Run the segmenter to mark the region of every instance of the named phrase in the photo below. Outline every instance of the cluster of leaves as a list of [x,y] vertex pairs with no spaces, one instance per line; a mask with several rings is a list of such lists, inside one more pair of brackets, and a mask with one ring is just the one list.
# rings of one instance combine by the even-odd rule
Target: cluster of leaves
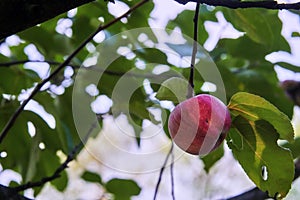
[[[232,127],[229,133],[228,143],[234,154],[251,180],[262,190],[268,192],[269,196],[282,198],[287,195],[294,177],[294,166],[292,154],[289,150],[283,148],[278,145],[278,139],[286,140],[293,143],[294,135],[293,128],[287,116],[266,100],[256,95],[241,92],[234,95],[231,100],[228,106],[234,118]],[[278,184],[279,182],[283,184]]]
[[132,180],[115,178],[108,181],[109,182],[104,183],[99,175],[99,174],[93,172],[87,171],[85,171],[82,175],[81,177],[86,181],[99,184],[102,185],[106,192],[112,194],[116,200],[130,200],[131,197],[134,196],[138,195],[142,189]]
[[[51,118],[43,119],[41,116],[30,110],[23,111],[10,131],[8,135],[1,144],[0,151],[7,154],[0,159],[1,164],[4,169],[11,169],[20,173],[22,177],[22,183],[38,181],[45,177],[52,175],[56,169],[61,165],[61,158],[56,154],[60,151],[67,155],[72,151],[76,144],[80,143],[80,139],[77,133],[72,115],[72,101],[73,77],[64,75],[66,71],[62,71],[52,80],[38,94],[34,96],[33,101],[37,102],[45,111],[53,116],[55,121],[55,128],[49,126],[49,120],[51,124]],[[36,71],[26,68],[26,64],[21,62],[18,65],[2,64],[17,61],[25,61],[30,60],[30,55],[25,53],[26,49],[30,44],[34,44],[38,51],[46,60],[58,63],[62,62],[83,40],[103,23],[110,21],[115,17],[108,12],[107,2],[101,1],[97,1],[81,7],[77,9],[76,15],[69,17],[67,13],[59,16],[38,26],[33,27],[16,35],[22,40],[20,44],[9,46],[9,55],[5,56],[1,54],[0,61],[3,67],[0,67],[1,79],[0,89],[1,93],[0,100],[0,108],[1,112],[0,121],[0,129],[2,130],[9,119],[15,112],[20,104],[19,94],[29,92],[39,82],[45,77],[40,77]],[[135,22],[140,21],[141,26],[147,25],[147,19],[154,4],[149,4],[144,8],[145,15],[138,11],[130,17],[128,22],[129,28],[134,27]],[[72,64],[73,73],[77,71],[77,66],[81,65],[89,53],[88,46],[77,55]],[[101,87],[102,94],[107,94],[111,95],[112,89],[109,85],[118,80],[119,75],[114,79],[114,72],[111,76],[103,78],[108,78]],[[64,190],[68,181],[66,172],[63,172],[60,178],[50,182],[60,191]],[[119,63],[114,63],[111,68],[117,71],[121,74],[127,70],[129,66],[133,66],[132,62],[127,60],[121,65],[125,68],[121,69]],[[72,23],[71,27],[63,27],[72,29],[72,36],[67,36],[64,30],[57,30],[58,25],[65,22]],[[113,35],[122,31],[118,26],[106,31],[106,35]],[[35,133],[32,137],[29,133],[28,121],[33,124]],[[49,62],[50,69],[47,73],[51,73],[57,65],[53,62]],[[37,186],[34,190],[36,195],[42,188]],[[129,1],[128,6],[133,5],[139,1]],[[97,42],[91,41],[89,46],[97,46]],[[64,92],[57,92],[56,88],[60,88]],[[15,186],[18,184],[11,181],[11,186]],[[36,65],[44,66],[39,61]],[[45,71],[45,69],[38,69],[37,71]],[[100,22],[97,18],[101,18]]]
[[[232,150],[235,157],[239,162],[251,180],[263,191],[267,191],[270,196],[281,198],[285,196],[289,190],[294,177],[294,166],[293,159],[297,159],[299,152],[297,138],[294,142],[294,131],[290,122],[293,112],[293,106],[282,90],[278,85],[278,79],[274,67],[275,64],[268,61],[264,58],[269,54],[279,50],[290,52],[289,44],[281,34],[282,23],[278,17],[277,11],[268,11],[261,9],[251,9],[231,10],[224,8],[216,8],[213,12],[209,11],[203,6],[201,11],[199,36],[201,45],[205,42],[208,36],[203,25],[205,20],[216,21],[215,14],[221,11],[226,19],[238,30],[245,34],[237,39],[220,39],[216,47],[210,54],[215,62],[221,73],[226,89],[227,99],[231,101],[228,106],[233,118],[233,125],[227,140],[229,146]],[[181,88],[184,84],[186,92],[187,82],[178,79],[168,80],[158,92],[157,98],[166,99],[176,102],[176,95],[172,94],[167,88]],[[193,31],[193,27],[184,23],[186,18],[192,18],[194,14],[192,11],[184,11],[173,21],[169,22],[169,28],[180,27],[183,33],[192,37]],[[210,167],[224,155],[223,148],[218,149],[202,159],[205,165],[205,170],[209,171]],[[297,71],[297,67],[286,63],[276,63],[283,67]],[[203,82],[200,77],[195,79],[196,92]],[[185,50],[182,46],[177,48],[173,44],[173,48],[183,55]],[[278,144],[278,139],[287,140],[284,146],[290,149],[284,148]]]
[[[289,52],[291,48],[280,33],[282,25],[276,11],[269,11],[257,9],[233,10],[222,8],[209,9],[202,5],[200,17],[199,43],[203,44],[209,38],[204,26],[204,21],[217,21],[216,12],[222,12],[227,20],[233,24],[236,29],[245,33],[242,37],[235,39],[221,39],[211,55],[221,74],[225,85],[227,98],[232,100],[229,106],[234,114],[234,127],[230,135],[229,143],[235,155],[249,176],[261,189],[269,191],[273,197],[277,191],[283,196],[287,193],[293,177],[293,171],[292,158],[287,150],[281,149],[276,143],[279,138],[291,141],[291,127],[288,119],[292,116],[293,106],[278,86],[278,81],[273,64],[265,60],[265,56],[272,52],[281,50]],[[123,31],[139,28],[149,27],[148,21],[150,14],[154,7],[153,2],[149,2],[140,9],[135,10],[128,18],[126,22],[113,25],[104,31],[105,38],[121,33],[124,37],[109,41],[109,48],[104,52],[100,52],[101,63],[105,63],[106,55],[116,54],[120,47],[128,47],[134,54],[133,58],[121,56],[105,68],[97,86],[99,93],[92,98],[102,95],[112,98],[115,86],[121,78],[126,77],[136,85],[141,86],[146,79],[151,83],[152,93],[156,94],[157,99],[150,98],[150,94],[142,87],[138,87],[130,98],[129,105],[129,112],[125,111],[128,103],[121,98],[113,99],[113,105],[108,112],[116,117],[121,114],[127,115],[130,122],[133,126],[137,136],[137,142],[140,146],[139,135],[141,131],[142,124],[145,119],[158,123],[149,111],[150,106],[163,109],[159,101],[170,100],[178,104],[178,94],[175,99],[162,85],[168,86],[179,89],[178,93],[185,94],[180,88],[187,85],[173,78],[179,75],[188,80],[189,69],[176,66],[169,63],[167,54],[160,49],[149,48],[146,42],[138,39],[142,33],[147,36],[147,40],[157,45],[158,39],[153,32],[139,32],[135,35],[127,34]],[[56,152],[61,151],[67,155],[80,140],[72,116],[72,92],[75,75],[67,77],[63,71],[32,99],[41,105],[55,120],[55,128],[50,128],[46,121],[31,110],[23,111],[8,135],[0,145],[0,152],[4,152],[8,155],[0,158],[1,165],[5,169],[13,169],[22,175],[22,183],[39,180],[52,174],[62,161]],[[22,42],[15,46],[9,46],[10,55],[5,56],[0,54],[0,63],[24,60],[31,58],[25,52],[25,48],[30,44],[34,44],[46,60],[61,62],[86,38],[102,23],[106,23],[115,18],[108,10],[107,2],[101,1],[96,1],[76,9],[76,15],[64,14],[44,23],[17,34]],[[3,128],[20,104],[19,95],[34,86],[43,79],[35,71],[27,69],[24,64],[0,67],[0,92],[7,95],[0,95],[0,129]],[[139,194],[140,189],[134,182],[127,180],[113,179],[106,183],[102,183],[98,175],[87,172],[82,176],[86,180],[99,183],[117,198],[124,195],[128,197]],[[174,20],[170,21],[167,27],[170,33],[176,27],[180,28],[183,34],[192,38],[193,30],[192,22],[194,11],[185,10]],[[93,40],[77,54],[70,65],[75,74],[88,56],[99,43]],[[180,57],[191,56],[192,43],[183,44],[168,44]],[[221,148],[203,159],[206,171],[218,160],[223,156],[223,149]],[[267,112],[259,111],[258,107],[252,108],[248,105],[237,110],[234,109],[249,101],[261,101],[265,103],[264,109],[269,108]],[[68,180],[65,171],[60,178],[51,183],[58,189],[64,191]],[[195,74],[195,92],[200,94],[204,81],[200,74]],[[153,72],[159,63],[170,66],[170,70],[159,74]],[[268,179],[264,182],[262,176],[258,176],[265,165],[268,171]],[[35,126],[35,135],[31,136],[28,129],[28,121]],[[67,29],[56,31],[59,23],[71,24]],[[257,96],[248,97],[248,93],[252,93],[260,96],[273,103],[275,108]],[[138,60],[147,64],[145,68],[141,69],[137,67]],[[281,160],[276,160],[273,150],[283,155]],[[130,7],[139,1],[121,1]],[[49,63],[49,74],[53,71],[56,65]],[[64,92],[59,93],[51,88],[62,87]],[[274,185],[278,180],[284,182],[287,186]],[[252,163],[246,162],[248,157],[254,158]],[[293,145],[287,144],[288,149],[296,149]],[[119,184],[129,189],[119,190]],[[288,63],[282,67],[295,68]],[[285,120],[278,124],[273,124],[282,118]],[[36,195],[42,188],[34,188]],[[239,91],[248,92],[232,96]],[[167,124],[164,124],[164,130],[168,133]],[[71,31],[72,35],[68,35],[66,31]],[[87,79],[85,87],[90,85]],[[40,148],[40,144],[44,144],[45,148]],[[292,151],[295,156],[300,153]],[[101,65],[96,67],[101,70]],[[258,117],[253,120],[253,115]],[[91,66],[88,70],[93,70]]]

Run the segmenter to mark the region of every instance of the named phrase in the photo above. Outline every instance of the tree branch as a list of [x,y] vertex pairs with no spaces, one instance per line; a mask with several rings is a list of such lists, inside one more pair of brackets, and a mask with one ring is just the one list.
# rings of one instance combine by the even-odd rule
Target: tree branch
[[23,101],[21,105],[19,107],[11,117],[3,129],[0,136],[0,144],[6,136],[11,128],[14,124],[16,120],[30,100],[36,95],[45,84],[58,74],[61,70],[65,68],[75,56],[79,53],[81,49],[85,47],[85,45],[93,39],[93,37],[101,31],[120,21],[122,18],[126,17],[132,12],[150,0],[142,0],[129,9],[128,11],[104,25],[103,26],[99,26],[97,30],[89,36],[86,40],[82,42],[79,46],[72,54],[68,56],[68,58],[55,69],[52,74],[51,74],[36,86],[32,92],[27,99]]
[[15,190],[11,188],[3,185],[0,185],[0,198],[1,200],[3,199],[8,200],[6,199],[11,200],[32,200],[28,198],[18,194],[14,191]]
[[[167,75],[161,74],[157,75],[152,73],[146,73],[143,71],[142,73],[126,72],[127,73],[115,71],[101,68],[95,65],[87,67],[82,67],[82,66],[70,63],[66,66],[69,66],[73,68],[74,69],[79,69],[79,68],[87,70],[93,70],[98,72],[102,72],[105,74],[113,76],[123,76],[128,77],[143,78],[147,78],[152,79],[159,78],[160,80],[164,79],[163,80],[174,77],[178,77],[175,75],[171,74],[172,75]],[[60,62],[49,60],[18,60],[16,61],[6,62],[0,63],[0,68],[3,67],[10,67],[15,65],[19,65],[27,63],[47,63],[50,65],[59,65],[63,64]],[[179,75],[177,76],[180,77]]]
[[201,4],[197,3],[195,11],[194,20],[193,18],[194,26],[194,35],[192,55],[191,59],[190,72],[189,80],[188,91],[187,98],[190,98],[194,96],[194,69],[196,57],[197,50],[198,32],[198,21],[199,15],[200,5]]
[[[171,160],[172,163],[173,161],[173,145],[174,145],[172,142],[171,147],[168,153],[162,166],[160,170],[159,176],[155,189],[153,200],[157,200],[156,199],[158,192],[159,187],[161,182],[162,176],[166,167],[168,161],[170,156],[172,157]],[[171,190],[172,199],[175,200],[174,191],[174,187],[173,176],[172,178],[173,174],[173,166],[171,162],[171,180],[172,192]]]
[[0,67],[10,67],[16,65],[21,65],[27,63],[47,63],[51,65],[59,65],[63,63],[54,61],[46,60],[31,60],[28,59],[24,60],[17,60],[13,61],[5,62],[0,63]]
[[50,0],[52,1],[44,0],[0,0],[0,11],[1,15],[0,22],[0,40],[6,37],[48,20],[79,6],[92,2],[93,0]]
[[[0,41],[6,37],[46,21],[68,11],[72,9],[80,6],[95,1],[93,0],[51,0],[53,1],[42,0],[36,1],[38,0],[0,0],[0,11],[1,15],[0,22]],[[244,1],[222,0],[174,0],[182,4],[185,4],[189,2],[196,2],[214,6],[222,6],[235,9],[236,8],[248,8],[255,7],[271,9],[300,9],[300,3],[278,3],[275,1]]]
[[257,8],[276,9],[294,9],[299,10],[300,8],[300,2],[296,3],[279,3],[276,1],[242,1],[236,0],[238,1],[232,0],[174,0],[181,4],[185,4],[189,2],[195,2],[205,4],[212,6],[221,6],[230,8],[234,9],[241,8]]
[[[171,192],[172,200],[175,200],[175,194],[174,190],[175,192],[174,185],[175,185],[174,182],[174,160],[175,158],[173,150],[171,153],[171,163],[170,168],[171,184]],[[172,145],[173,147],[173,144]]]

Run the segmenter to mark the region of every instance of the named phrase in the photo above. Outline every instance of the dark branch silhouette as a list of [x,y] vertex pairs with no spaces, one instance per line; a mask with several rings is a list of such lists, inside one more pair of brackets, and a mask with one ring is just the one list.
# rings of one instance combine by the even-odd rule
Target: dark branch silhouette
[[[163,164],[160,170],[159,177],[155,188],[153,200],[156,200],[158,192],[162,177],[168,161],[170,156],[172,157],[173,155],[173,144],[172,142],[170,150],[167,155]],[[171,179],[172,189],[171,193],[173,200],[175,200],[174,191],[173,173],[173,167],[172,162],[173,164],[173,158],[171,158]]]
[[174,186],[175,188],[174,179],[174,160],[175,158],[173,150],[171,153],[171,163],[170,168],[171,184],[171,192],[172,200],[175,200],[175,194],[174,189],[175,191]]
[[32,200],[28,198],[18,194],[19,193],[16,193],[14,189],[3,185],[0,185],[0,199],[3,200]]
[[[87,67],[82,67],[82,66],[70,63],[66,66],[69,66],[73,68],[74,69],[79,69],[92,70],[113,76],[123,76],[139,78],[148,78],[152,79],[157,78],[165,80],[173,77],[177,77],[176,74],[170,74],[172,75],[164,74],[159,74],[159,75],[151,73],[145,73],[144,71],[140,73],[130,72],[120,72],[102,68],[95,65],[94,65]],[[60,65],[63,63],[59,62],[50,60],[20,60],[16,61],[6,62],[0,63],[0,67],[10,67],[16,65],[21,65],[27,63],[47,63],[50,65]],[[182,77],[180,76],[178,75],[178,77]]]
[[205,4],[212,6],[221,6],[230,8],[234,9],[241,8],[257,8],[274,9],[278,10],[279,9],[294,9],[299,10],[300,8],[300,2],[296,3],[279,3],[276,1],[245,1],[223,0],[174,0],[178,2],[178,3],[185,4],[189,2],[195,2]]
[[[88,3],[94,2],[96,0],[54,0],[50,1],[42,0],[38,1],[34,0],[2,0],[0,3],[0,11],[1,15],[0,24],[0,41],[9,36],[46,21],[68,11],[72,9]],[[300,9],[300,3],[278,3],[275,1],[245,1],[223,0],[174,0],[182,4],[185,4],[189,2],[196,2],[209,5],[216,6],[222,6],[235,9],[236,8],[252,8],[254,7],[272,9]],[[112,2],[114,0],[109,0]]]
[[72,9],[91,2],[95,0],[50,0],[52,1],[42,0],[37,1],[35,0],[1,0],[0,3],[0,11],[1,15],[0,20],[0,40],[11,35],[29,28],[46,21],[68,11]]
[[66,67],[75,56],[79,53],[81,49],[85,47],[85,45],[93,39],[93,37],[101,31],[120,21],[122,18],[127,17],[130,13],[149,1],[150,0],[143,0],[138,3],[132,7],[126,12],[120,16],[114,19],[106,24],[102,26],[99,26],[97,30],[94,32],[80,44],[78,48],[74,50],[72,54],[68,56],[68,58],[55,69],[52,74],[51,74],[36,86],[28,98],[24,101],[22,103],[19,107],[11,117],[3,129],[0,136],[0,144],[6,136],[14,124],[16,120],[30,100],[36,95],[45,84],[57,75],[60,71]]
[[15,65],[19,65],[27,63],[47,63],[51,65],[59,65],[63,63],[54,61],[46,60],[31,60],[27,59],[25,60],[20,60],[5,62],[0,63],[0,67],[10,67]]
[[188,91],[187,98],[192,98],[190,97],[194,96],[194,69],[196,57],[197,52],[198,30],[198,23],[199,15],[200,5],[201,4],[197,3],[195,11],[194,19],[193,20],[194,24],[193,45],[192,55],[191,60],[190,71],[189,80]]

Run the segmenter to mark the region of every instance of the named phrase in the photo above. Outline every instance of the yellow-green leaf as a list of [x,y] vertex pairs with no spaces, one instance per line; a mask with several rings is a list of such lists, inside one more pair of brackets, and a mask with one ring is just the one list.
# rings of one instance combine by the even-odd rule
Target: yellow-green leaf
[[229,147],[231,148],[234,155],[239,162],[250,179],[263,191],[267,191],[270,197],[284,198],[289,191],[294,177],[294,165],[292,156],[290,151],[279,146],[277,143],[279,136],[277,132],[271,124],[264,120],[251,121],[241,116],[237,116],[233,122],[233,129],[242,136],[243,144],[243,148],[241,151],[235,144],[235,138],[229,138],[228,143]]
[[294,131],[289,118],[282,112],[272,104],[263,98],[259,96],[252,94],[244,92],[240,92],[233,95],[229,103],[228,107],[231,113],[235,116],[240,115],[247,119],[251,121],[264,120],[270,123],[276,130],[279,133],[280,139],[284,139],[290,141],[290,142],[294,140]]

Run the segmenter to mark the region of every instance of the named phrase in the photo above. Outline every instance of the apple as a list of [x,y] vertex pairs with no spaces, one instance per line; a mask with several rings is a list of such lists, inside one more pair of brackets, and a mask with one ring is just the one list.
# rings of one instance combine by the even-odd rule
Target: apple
[[230,113],[228,109],[224,103],[217,98],[211,95],[205,94],[200,94],[184,101],[177,105],[171,113],[168,122],[168,126],[170,134],[175,144],[180,148],[186,152],[194,155],[198,155],[203,156],[218,148],[226,137],[231,125],[231,120]]

